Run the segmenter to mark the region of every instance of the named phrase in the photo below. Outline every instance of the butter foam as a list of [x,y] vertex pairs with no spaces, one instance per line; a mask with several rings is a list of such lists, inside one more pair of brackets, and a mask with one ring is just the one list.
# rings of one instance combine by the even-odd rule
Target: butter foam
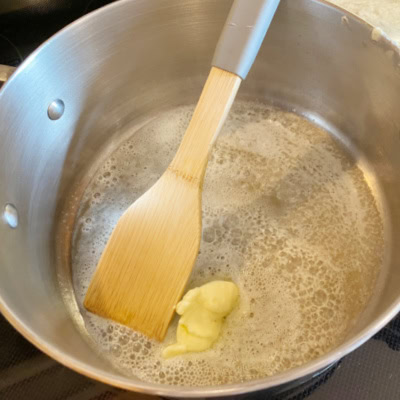
[[137,131],[106,160],[93,177],[85,192],[77,218],[72,246],[72,269],[75,294],[87,330],[101,353],[116,368],[126,374],[151,382],[196,386],[237,382],[268,376],[303,364],[327,352],[341,343],[368,302],[382,263],[383,251],[383,225],[375,200],[361,170],[341,144],[323,130],[297,115],[252,102],[237,101],[211,154],[205,180],[203,196],[203,231],[200,253],[188,285],[188,290],[214,280],[231,280],[239,286],[240,302],[227,319],[220,337],[211,350],[164,360],[161,354],[166,345],[174,343],[178,317],[173,320],[164,343],[159,343],[129,329],[86,312],[82,302],[97,262],[113,227],[124,210],[156,181],[171,161],[189,121],[193,107],[186,106],[165,112]]

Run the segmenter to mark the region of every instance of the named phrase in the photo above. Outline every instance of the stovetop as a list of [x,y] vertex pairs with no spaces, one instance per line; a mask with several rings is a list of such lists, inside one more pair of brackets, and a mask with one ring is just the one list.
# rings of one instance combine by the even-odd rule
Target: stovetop
[[[295,389],[274,397],[261,393],[251,399],[292,400],[396,400],[400,399],[400,314],[372,339],[319,376]],[[151,397],[125,392],[89,379],[70,370],[45,355],[28,342],[0,315],[0,400],[105,400],[142,399]],[[85,14],[114,0],[0,0],[0,64],[17,66],[38,46],[49,37],[66,25]]]

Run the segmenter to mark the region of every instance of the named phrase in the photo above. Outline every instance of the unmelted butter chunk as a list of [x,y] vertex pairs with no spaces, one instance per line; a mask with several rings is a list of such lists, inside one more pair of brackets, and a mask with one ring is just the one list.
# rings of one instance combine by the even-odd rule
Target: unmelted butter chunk
[[223,320],[233,309],[238,301],[239,293],[237,286],[233,282],[219,281],[213,281],[202,286],[188,291],[181,301],[177,304],[176,311],[181,317],[178,324],[177,333],[177,343],[169,346],[164,349],[162,354],[165,359],[189,352],[200,352],[209,349],[218,338],[222,327]]

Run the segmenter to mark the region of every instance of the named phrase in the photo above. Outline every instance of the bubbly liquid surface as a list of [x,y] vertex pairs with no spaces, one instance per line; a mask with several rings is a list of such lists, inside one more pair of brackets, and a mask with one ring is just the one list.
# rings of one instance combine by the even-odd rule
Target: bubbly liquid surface
[[136,376],[145,381],[196,386],[237,382],[268,376],[305,363],[329,351],[341,342],[365,307],[373,290],[383,257],[383,224],[373,196],[361,170],[340,144],[323,130],[295,114],[277,110],[258,103],[239,101],[235,105],[212,152],[205,180],[203,198],[203,233],[200,253],[188,289],[215,279],[231,279],[238,285],[240,290],[240,304],[226,320],[220,339],[210,351],[163,360],[160,351],[175,340],[177,318],[171,325],[165,341],[160,344],[126,328],[86,312],[82,302],[97,262],[113,227],[124,210],[157,180],[172,159],[190,119],[193,108],[187,106],[166,112],[143,127],[113,153],[95,175],[85,192],[74,232],[72,250],[73,283],[77,301],[88,332],[104,356],[116,367],[128,375]]

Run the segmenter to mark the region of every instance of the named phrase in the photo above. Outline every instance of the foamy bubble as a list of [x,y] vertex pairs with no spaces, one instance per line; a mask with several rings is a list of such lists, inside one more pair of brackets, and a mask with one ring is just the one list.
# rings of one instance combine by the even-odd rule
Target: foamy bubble
[[163,360],[161,354],[163,348],[175,340],[177,318],[173,322],[163,344],[157,343],[129,329],[86,312],[82,302],[96,265],[113,227],[125,209],[154,183],[167,167],[176,151],[191,116],[193,107],[182,107],[165,113],[142,128],[116,150],[99,169],[86,189],[76,221],[72,253],[73,282],[76,296],[88,332],[100,348],[102,354],[127,375],[134,375],[146,381],[197,386],[236,382],[268,376],[305,363],[330,350],[341,342],[367,303],[373,289],[383,256],[383,227],[374,199],[361,171],[341,146],[324,131],[296,115],[251,102],[237,102],[233,109],[211,155],[205,179],[203,198],[203,231],[200,253],[188,286],[192,288],[214,279],[231,279],[240,287],[240,304],[227,319],[220,339],[210,351]]

